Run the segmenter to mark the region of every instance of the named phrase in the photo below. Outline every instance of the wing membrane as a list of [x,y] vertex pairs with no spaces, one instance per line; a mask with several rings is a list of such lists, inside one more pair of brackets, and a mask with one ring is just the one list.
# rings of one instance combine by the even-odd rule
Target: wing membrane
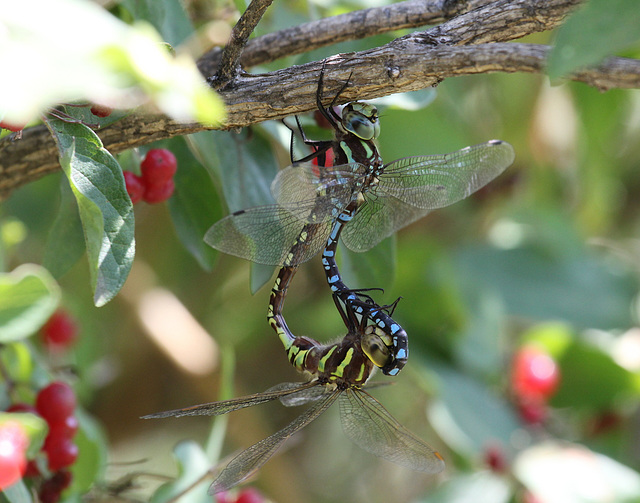
[[383,167],[379,176],[379,184],[373,187],[365,196],[367,201],[358,211],[350,223],[346,225],[342,236],[346,246],[355,252],[364,252],[407,225],[425,216],[432,210],[450,205],[463,199],[484,186],[505,170],[514,161],[514,150],[508,143],[496,140],[470,147],[445,155],[411,157],[397,160]]
[[349,389],[340,395],[340,414],[344,432],[356,445],[373,454],[400,465],[411,469],[428,473],[438,473],[444,469],[444,462],[439,453],[399,423],[381,404],[365,391]]
[[273,387],[264,392],[228,400],[208,403],[185,408],[156,413],[143,416],[144,419],[205,415],[212,416],[220,415],[244,408],[260,404],[277,399],[318,386],[317,380],[305,383],[283,383]]
[[224,469],[210,487],[209,493],[212,494],[227,490],[244,480],[260,468],[288,438],[314,420],[332,405],[340,392],[336,391],[326,396],[323,400],[316,402],[301,415],[284,428],[243,451],[232,460]]
[[[214,224],[206,233],[204,239],[207,244],[223,252],[262,264],[271,265],[284,265],[290,250],[302,231],[312,218],[316,205],[315,200],[288,206],[273,205],[254,207],[231,214]],[[295,262],[288,265],[294,265],[307,261],[319,251],[330,232],[331,222],[325,215],[324,220],[314,223],[306,229],[309,236],[304,247],[300,248]]]
[[383,197],[387,195],[395,197],[408,204],[422,209],[431,210],[448,206],[465,198],[491,181],[512,164],[515,156],[512,146],[505,142],[493,140],[486,143],[468,147],[452,153],[443,155],[411,157],[397,160],[383,167],[379,179],[381,183],[371,191]]

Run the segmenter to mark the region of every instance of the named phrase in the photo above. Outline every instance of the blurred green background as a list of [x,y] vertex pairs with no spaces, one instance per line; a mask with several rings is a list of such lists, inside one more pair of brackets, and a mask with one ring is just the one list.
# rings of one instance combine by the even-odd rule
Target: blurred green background
[[[609,490],[613,501],[640,501],[639,419],[640,331],[638,324],[638,267],[640,256],[640,91],[602,91],[571,82],[552,86],[544,75],[495,74],[447,79],[434,90],[420,92],[418,99],[433,102],[415,110],[383,105],[379,146],[385,161],[413,155],[444,153],[496,138],[511,142],[516,152],[515,164],[487,187],[461,203],[432,213],[362,257],[344,253],[340,260],[349,286],[385,288],[376,298],[382,304],[402,297],[393,316],[409,333],[410,361],[391,386],[375,390],[375,395],[399,421],[442,452],[448,465],[443,475],[429,477],[379,460],[348,443],[340,428],[336,406],[304,431],[267,463],[253,483],[275,502],[403,501],[523,501],[524,493],[535,492],[542,501],[598,501],[598,490]],[[176,475],[172,449],[183,438],[205,444],[211,430],[209,417],[143,421],[139,415],[262,391],[280,382],[299,380],[265,318],[271,279],[252,296],[250,287],[264,282],[270,272],[212,250],[189,252],[180,236],[186,200],[198,203],[197,222],[205,228],[228,211],[257,204],[268,196],[268,184],[278,168],[287,165],[288,136],[280,124],[264,124],[238,134],[211,132],[161,143],[175,152],[179,161],[176,195],[167,205],[136,205],[136,260],[122,293],[102,309],[93,307],[86,262],[80,259],[61,279],[64,306],[80,320],[82,337],[69,362],[78,374],[77,388],[85,407],[104,425],[109,441],[108,481],[133,471]],[[10,233],[20,221],[28,234],[4,253],[7,271],[24,262],[42,263],[65,177],[54,174],[15,192],[2,208],[2,229]],[[546,349],[560,364],[561,382],[544,425],[522,423],[510,396],[510,359],[519,346],[532,341]],[[299,268],[284,310],[293,333],[329,342],[345,333],[331,298],[318,257]],[[229,415],[223,455],[244,448],[278,430],[301,412],[272,403]],[[331,11],[276,2],[258,30],[263,34]],[[379,45],[400,34],[394,33],[280,61],[261,71]],[[235,361],[232,382],[232,394],[220,396],[221,360]],[[505,475],[488,471],[487,451],[496,446],[509,465]],[[174,353],[185,350],[186,365],[166,355],[166,330],[176,337]],[[158,481],[141,476],[133,493],[146,500]],[[215,344],[202,343],[184,308],[209,333]],[[578,482],[596,485],[583,500],[569,491]],[[550,33],[529,37],[528,42],[549,43]],[[135,156],[120,156],[122,167],[135,162]],[[308,120],[310,137],[321,133]],[[542,499],[550,493],[566,499]]]

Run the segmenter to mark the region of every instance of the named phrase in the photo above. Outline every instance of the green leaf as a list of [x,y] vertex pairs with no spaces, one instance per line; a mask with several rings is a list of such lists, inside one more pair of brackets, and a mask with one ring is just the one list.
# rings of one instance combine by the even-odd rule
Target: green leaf
[[339,247],[340,253],[340,270],[344,282],[351,288],[371,288],[379,285],[383,285],[388,288],[393,284],[395,272],[396,260],[396,235],[384,240],[379,244],[370,250],[363,253],[354,253],[341,243]]
[[177,235],[184,246],[205,270],[210,271],[218,255],[218,251],[210,247],[203,241],[203,237],[207,230],[223,215],[222,204],[209,174],[193,156],[184,138],[177,137],[172,139],[154,144],[154,148],[160,146],[170,149],[178,159],[178,168],[174,178],[175,190],[173,195],[168,202],[172,219]]
[[457,271],[461,282],[468,289],[474,289],[481,292],[491,289],[499,295],[508,313],[540,320],[558,319],[572,323],[575,327],[609,329],[629,326],[631,322],[629,306],[635,294],[635,287],[630,277],[613,270],[612,265],[584,251],[577,255],[562,257],[549,257],[539,247],[529,246],[507,250],[501,250],[485,246],[462,249],[456,256]]
[[58,213],[48,236],[43,259],[43,264],[55,278],[60,278],[80,259],[86,249],[84,239],[84,235],[76,201],[67,181],[63,179],[60,185],[61,193]]
[[122,5],[127,8],[136,20],[144,20],[150,22],[159,32],[165,41],[175,47],[182,42],[193,33],[193,27],[183,8],[182,3],[178,0],[123,0]]
[[190,135],[188,141],[195,155],[216,180],[220,181],[225,199],[230,212],[255,206],[275,203],[270,191],[270,185],[278,170],[278,165],[271,145],[261,133],[259,128],[252,128],[250,137],[243,137],[244,133],[239,134],[219,131],[207,131]]
[[107,462],[107,439],[99,423],[83,410],[78,407],[75,412],[79,422],[79,429],[73,441],[78,445],[79,453],[78,457],[71,469],[73,474],[72,483],[71,487],[69,491],[75,493],[85,493],[94,485],[96,480],[101,480],[104,474]]
[[33,502],[33,499],[30,491],[29,491],[24,483],[23,479],[20,479],[19,481],[7,488],[4,488],[0,494],[0,502],[5,501],[5,497],[8,503],[29,503]]
[[[244,138],[234,133],[210,131],[195,134],[187,137],[194,154],[220,184],[230,212],[255,206],[275,203],[270,191],[270,185],[278,170],[278,165],[271,145],[261,133],[259,128],[251,128],[251,138]],[[251,291],[255,293],[272,276],[273,267],[270,273],[265,267],[252,267]],[[254,270],[257,275],[254,280]]]
[[551,79],[557,79],[579,68],[597,64],[606,57],[640,43],[640,22],[638,16],[638,10],[639,6],[637,0],[589,0],[571,16],[567,20],[558,30],[554,47],[549,56],[548,67],[548,74]]
[[558,407],[571,407],[596,411],[613,409],[624,397],[632,396],[634,390],[637,397],[633,375],[614,361],[610,356],[597,347],[577,340],[565,348],[564,352],[556,358],[560,368],[561,379],[558,391],[551,399],[552,405]]
[[116,160],[104,149],[100,140],[92,130],[81,124],[63,122],[58,119],[48,119],[47,124],[53,135],[59,150],[60,162],[76,199],[84,232],[95,305],[103,306],[117,294],[127,277],[133,262],[135,250],[133,208],[125,187],[124,177]]
[[512,439],[515,432],[520,429],[520,424],[510,406],[501,398],[493,393],[476,379],[471,376],[463,374],[452,368],[434,364],[430,366],[437,374],[440,400],[429,406],[428,413],[430,422],[439,434],[451,447],[464,455],[475,457],[479,456],[489,443],[498,443],[505,450],[505,454],[508,458],[513,454]]
[[[151,499],[151,503],[159,503],[164,502],[180,494],[190,488],[179,500],[184,503],[211,503],[212,498],[207,493],[209,487],[212,481],[211,477],[205,476],[210,468],[210,464],[204,452],[200,446],[192,441],[183,441],[174,447],[174,456],[178,464],[179,475],[175,481],[162,485],[154,494]],[[203,481],[191,488],[190,487],[199,480]]]
[[16,268],[13,272],[0,274],[0,343],[7,343],[25,338],[36,332],[46,321],[54,311],[58,304],[60,296],[59,287],[47,270],[39,266],[28,264]]
[[17,341],[3,345],[0,354],[0,362],[4,367],[7,373],[15,382],[28,382],[33,378],[34,368],[37,368],[34,359],[34,355],[30,349],[30,346],[23,342]]

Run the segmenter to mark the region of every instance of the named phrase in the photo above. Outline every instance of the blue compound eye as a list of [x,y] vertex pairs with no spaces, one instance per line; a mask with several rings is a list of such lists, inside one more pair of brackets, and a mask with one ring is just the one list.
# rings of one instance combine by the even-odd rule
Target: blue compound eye
[[377,109],[372,105],[361,103],[354,103],[347,105],[343,111],[342,118],[342,124],[345,129],[355,135],[359,138],[365,140],[369,140],[377,138],[380,132],[380,126],[378,120]]

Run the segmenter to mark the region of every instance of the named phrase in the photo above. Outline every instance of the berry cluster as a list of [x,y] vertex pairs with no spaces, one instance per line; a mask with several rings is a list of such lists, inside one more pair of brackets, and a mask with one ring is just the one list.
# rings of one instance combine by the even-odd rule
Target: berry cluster
[[[23,403],[16,403],[10,406],[7,412],[26,412],[38,415],[46,421],[49,427],[49,431],[41,451],[46,455],[48,470],[52,475],[48,478],[44,478],[37,463],[33,460],[27,461],[25,455],[27,443],[14,433],[10,436],[11,450],[0,448],[0,459],[3,452],[12,452],[14,457],[13,465],[15,469],[10,480],[0,480],[0,487],[5,487],[3,483],[13,484],[22,477],[42,478],[39,491],[40,499],[43,503],[55,503],[59,498],[61,493],[71,482],[71,473],[66,469],[76,461],[78,454],[78,446],[72,441],[78,429],[78,421],[74,414],[76,403],[75,393],[69,385],[61,381],[54,381],[40,391],[36,396],[35,406]],[[4,441],[0,435],[0,444]]]
[[141,175],[139,176],[131,172],[124,172],[126,188],[133,204],[135,204],[142,200],[151,204],[162,202],[170,198],[174,191],[175,187],[173,179],[177,169],[177,160],[173,153],[166,149],[153,149],[148,151],[140,166]]
[[548,412],[548,400],[555,394],[560,382],[560,375],[558,365],[548,353],[538,347],[526,346],[517,351],[512,362],[511,385],[520,416],[527,424],[540,424],[546,419]]

